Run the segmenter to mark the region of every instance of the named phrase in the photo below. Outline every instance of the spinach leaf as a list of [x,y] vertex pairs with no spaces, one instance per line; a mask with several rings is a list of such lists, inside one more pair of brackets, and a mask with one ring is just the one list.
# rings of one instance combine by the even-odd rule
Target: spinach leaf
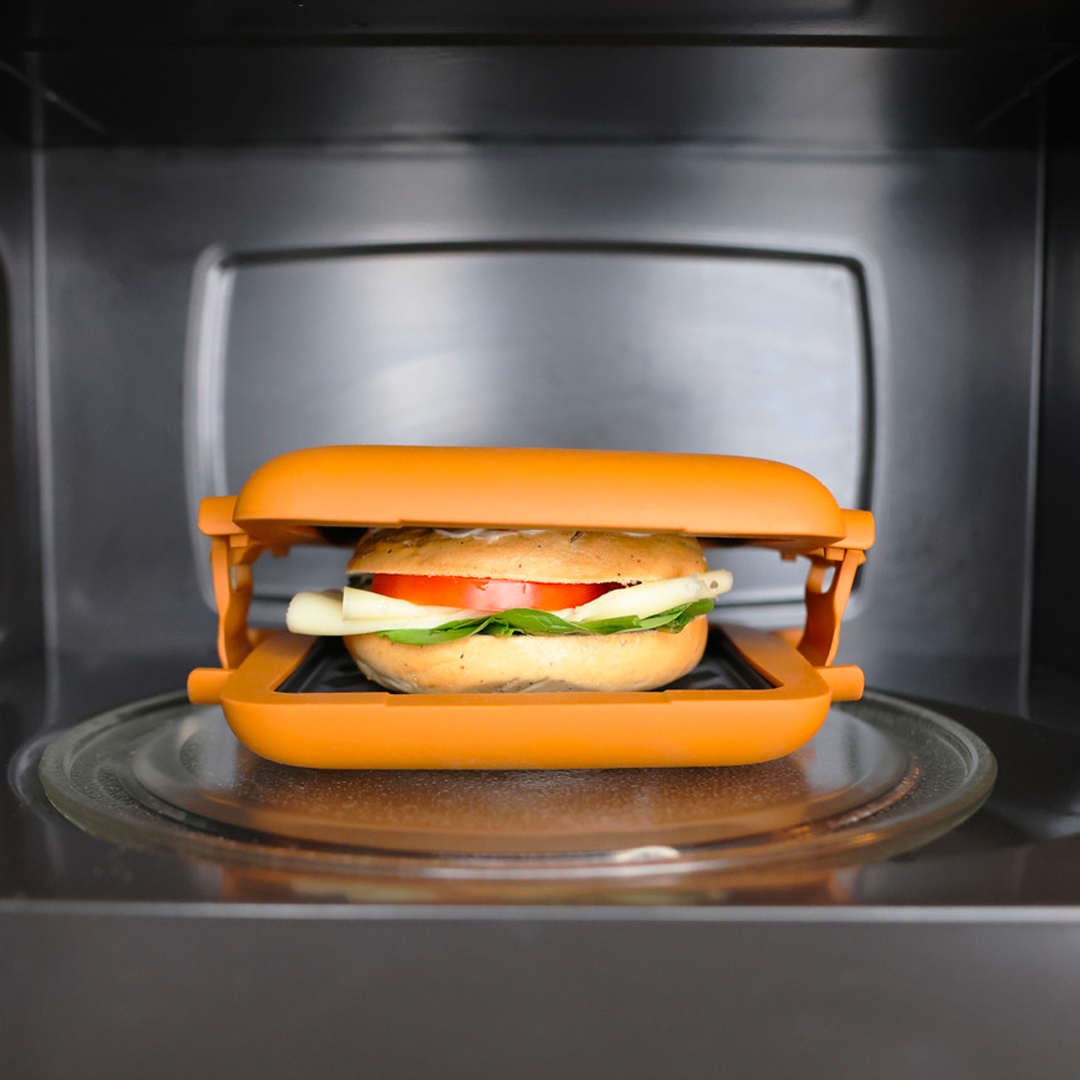
[[590,621],[578,624],[593,633],[607,634],[637,630],[663,629],[672,632],[679,632],[695,617],[709,612],[713,606],[713,600],[703,599],[646,617],[632,616]]
[[458,640],[478,634],[508,637],[520,634],[540,635],[603,634],[657,629],[675,633],[680,632],[691,620],[712,610],[713,600],[703,599],[646,617],[628,616],[575,623],[563,619],[553,613],[524,608],[512,609],[473,619],[456,620],[431,629],[410,629],[378,631],[378,636],[400,643],[423,645]]
[[581,633],[580,624],[571,623],[550,612],[531,609],[520,608],[506,610],[493,614],[495,620],[506,625],[513,632],[537,635],[556,635]]
[[428,629],[403,629],[376,631],[377,635],[388,640],[400,643],[422,645],[453,641],[472,636],[485,630],[487,626],[487,620],[477,619],[475,620],[463,621],[459,624],[447,624],[441,627]]

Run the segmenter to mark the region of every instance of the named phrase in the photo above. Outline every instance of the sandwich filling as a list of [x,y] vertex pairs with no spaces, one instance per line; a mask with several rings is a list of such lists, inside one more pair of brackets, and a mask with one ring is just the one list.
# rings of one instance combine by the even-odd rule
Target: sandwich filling
[[649,630],[678,633],[694,619],[709,612],[716,597],[731,588],[731,574],[724,570],[708,571],[698,541],[674,534],[594,533],[566,530],[446,530],[408,528],[369,530],[349,566],[349,586],[341,590],[297,593],[287,610],[288,629],[307,635],[375,635],[401,644],[428,645],[481,635],[506,638],[518,635],[602,635]]
[[[580,605],[554,610],[532,607],[513,607],[496,610],[421,604],[369,588],[348,587],[343,590],[298,593],[289,605],[286,624],[291,632],[312,635],[353,635],[374,633],[389,640],[409,644],[431,644],[484,634],[505,637],[516,635],[608,634],[644,630],[680,631],[693,619],[710,612],[715,598],[730,589],[733,579],[727,570],[715,570],[672,579],[606,588],[600,595]],[[531,583],[491,582],[495,585],[527,586]],[[445,585],[434,580],[433,591],[440,594]]]

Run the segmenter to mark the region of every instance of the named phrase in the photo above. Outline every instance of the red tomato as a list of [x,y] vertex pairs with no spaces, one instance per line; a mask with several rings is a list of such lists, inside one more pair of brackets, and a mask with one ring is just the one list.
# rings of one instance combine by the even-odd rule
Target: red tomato
[[612,583],[539,583],[494,579],[394,574],[374,574],[370,588],[372,592],[422,605],[463,608],[484,611],[499,611],[514,608],[528,608],[551,611],[580,606],[619,586]]

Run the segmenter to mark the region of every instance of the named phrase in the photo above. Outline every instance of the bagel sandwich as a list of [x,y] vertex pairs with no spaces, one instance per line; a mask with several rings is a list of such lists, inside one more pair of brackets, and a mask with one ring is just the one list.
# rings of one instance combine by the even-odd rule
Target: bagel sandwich
[[389,689],[409,693],[454,693],[581,690],[617,692],[655,689],[686,675],[700,661],[707,639],[707,614],[717,596],[731,588],[732,578],[726,570],[709,571],[699,541],[681,534],[552,529],[443,529],[413,527],[369,530],[357,546],[348,568],[349,585],[342,590],[297,593],[287,611],[287,628],[299,634],[340,635],[363,675]]

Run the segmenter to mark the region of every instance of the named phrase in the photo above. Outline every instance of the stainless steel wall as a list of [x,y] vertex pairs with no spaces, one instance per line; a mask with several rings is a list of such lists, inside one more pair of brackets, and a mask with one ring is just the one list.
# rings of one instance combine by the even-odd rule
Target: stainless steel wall
[[1032,695],[1036,714],[1073,727],[1080,725],[1075,704],[1080,688],[1080,574],[1077,569],[1076,538],[1080,531],[1080,369],[1080,118],[1075,107],[1080,88],[1080,72],[1074,64],[1053,87],[1049,103],[1050,152],[1048,157],[1046,286],[1038,491],[1037,541],[1033,635],[1035,681]]
[[42,648],[42,604],[40,586],[38,483],[34,385],[37,375],[33,358],[32,161],[30,152],[0,134],[0,523],[0,665],[11,664],[38,654]]
[[708,145],[592,146],[456,145],[329,150],[50,150],[45,156],[50,399],[55,553],[47,572],[58,648],[120,674],[141,658],[171,656],[177,669],[209,654],[214,620],[200,597],[191,537],[193,447],[185,445],[185,376],[205,320],[201,305],[209,269],[230,256],[368,245],[593,241],[606,244],[704,244],[766,252],[795,251],[850,260],[866,280],[875,394],[872,499],[880,534],[843,639],[843,657],[865,664],[872,684],[1011,710],[1020,706],[1029,551],[1028,482],[1038,195],[1037,156],[1024,149],[895,150],[864,153],[750,150]]

